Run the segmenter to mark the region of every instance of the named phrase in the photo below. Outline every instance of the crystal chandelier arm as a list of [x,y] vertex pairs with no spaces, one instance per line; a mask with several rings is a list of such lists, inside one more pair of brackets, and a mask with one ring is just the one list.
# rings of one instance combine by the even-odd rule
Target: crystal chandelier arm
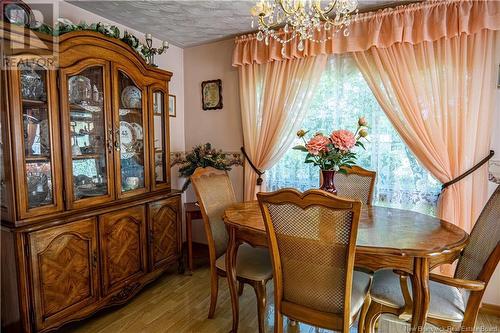
[[267,29],[272,29],[276,28],[281,25],[279,23],[271,24],[266,23],[264,19],[266,17],[263,15],[259,15],[258,19],[260,24],[266,28]]
[[276,0],[276,1],[284,12],[289,15],[293,15],[297,13],[303,6],[303,3],[300,1],[294,2],[298,5],[294,6],[297,8],[290,8],[286,5],[284,4],[289,2],[286,0]]
[[330,20],[327,16],[331,11],[337,7],[338,0],[334,0],[330,2],[330,6],[324,9],[321,8],[321,1],[319,0],[317,0],[313,2],[313,7],[320,16],[325,20]]

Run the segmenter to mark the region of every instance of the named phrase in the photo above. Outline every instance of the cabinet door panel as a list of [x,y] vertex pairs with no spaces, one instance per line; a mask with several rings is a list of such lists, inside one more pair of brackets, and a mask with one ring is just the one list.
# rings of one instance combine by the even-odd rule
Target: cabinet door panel
[[129,197],[149,191],[150,186],[149,173],[149,161],[148,144],[149,140],[148,135],[148,119],[147,96],[146,91],[140,79],[140,74],[135,72],[132,68],[125,68],[119,65],[113,64],[113,90],[114,96],[113,100],[115,135],[115,157],[116,191],[119,198]]
[[160,266],[165,262],[177,259],[181,252],[180,233],[180,199],[176,197],[148,204],[149,240],[150,265],[153,270]]
[[169,97],[167,88],[159,84],[155,84],[149,88],[150,102],[154,109],[150,113],[150,123],[149,127],[150,139],[151,183],[152,190],[155,190],[170,187],[170,169],[169,156],[170,152],[169,143],[169,124],[168,101]]
[[61,211],[63,207],[62,188],[61,155],[60,146],[57,92],[56,85],[55,71],[46,69],[36,64],[28,65],[19,65],[19,70],[9,71],[10,87],[10,104],[13,134],[13,147],[15,167],[15,183],[20,185],[17,195],[18,214],[20,219]]
[[96,59],[86,59],[71,67],[66,68],[61,71],[61,103],[63,126],[64,148],[64,157],[66,169],[66,188],[68,208],[80,208],[110,201],[114,199],[113,157],[110,88],[110,67],[107,61]]
[[143,274],[146,272],[145,257],[145,215],[144,206],[137,206],[128,209],[110,213],[100,216],[99,227],[101,250],[102,274],[103,292],[106,295],[120,288],[130,280]]
[[30,255],[36,326],[40,329],[54,324],[98,300],[98,286],[96,226],[95,218],[84,220],[31,233],[27,236],[30,250]]

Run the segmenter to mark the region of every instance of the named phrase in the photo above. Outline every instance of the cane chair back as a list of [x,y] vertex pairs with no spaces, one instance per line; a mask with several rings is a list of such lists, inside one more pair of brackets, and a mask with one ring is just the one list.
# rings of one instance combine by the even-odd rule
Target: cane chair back
[[280,307],[283,302],[291,303],[315,311],[337,315],[340,324],[350,324],[349,320],[355,246],[361,202],[344,199],[319,190],[312,190],[302,193],[292,189],[285,189],[271,193],[259,193],[258,198],[264,218],[274,267],[276,307]]
[[470,234],[469,243],[462,253],[457,265],[455,273],[455,278],[470,280],[477,280],[491,254],[500,243],[500,186],[498,186],[484,208],[479,217]]
[[213,252],[215,259],[219,257],[225,253],[227,247],[228,237],[224,222],[222,218],[225,208],[231,204],[236,203],[236,199],[230,179],[226,171],[218,170],[211,167],[205,168],[197,168],[191,177],[191,181],[193,185],[203,218],[205,227],[206,234],[210,252]]
[[335,185],[338,195],[352,199],[359,199],[364,204],[371,205],[376,176],[376,172],[364,169],[358,166],[354,166],[351,168],[343,168],[346,172],[346,174],[338,172],[335,175]]

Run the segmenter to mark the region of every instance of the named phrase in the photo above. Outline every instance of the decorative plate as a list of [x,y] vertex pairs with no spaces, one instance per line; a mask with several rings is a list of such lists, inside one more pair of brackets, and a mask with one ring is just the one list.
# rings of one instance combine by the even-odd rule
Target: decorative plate
[[90,79],[82,75],[71,76],[68,81],[69,97],[70,104],[71,103],[79,104],[84,101],[88,101],[91,97],[92,91],[92,87]]
[[121,101],[123,106],[127,108],[141,108],[142,105],[141,100],[141,90],[136,87],[136,86],[131,85],[124,88],[121,95]]
[[17,0],[18,1],[10,1],[3,4],[2,2],[3,10],[4,20],[12,24],[25,26],[26,27],[30,26],[35,21],[33,13],[30,7],[21,1]]
[[120,121],[120,129],[121,159],[128,159],[134,156],[135,154],[134,146],[136,142],[136,134],[133,126],[129,123],[125,121]]
[[143,140],[143,131],[142,126],[136,123],[133,123],[131,124],[135,132],[136,139],[139,140]]

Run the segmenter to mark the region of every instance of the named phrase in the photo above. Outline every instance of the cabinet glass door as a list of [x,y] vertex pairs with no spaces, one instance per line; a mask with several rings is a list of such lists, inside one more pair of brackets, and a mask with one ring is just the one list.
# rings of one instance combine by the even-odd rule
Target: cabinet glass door
[[147,165],[145,150],[145,139],[147,134],[144,133],[144,125],[145,113],[143,99],[143,90],[139,88],[129,76],[122,71],[118,69],[117,78],[117,83],[118,93],[115,100],[119,106],[117,115],[118,123],[115,119],[115,129],[117,130],[118,140],[116,147],[119,153],[120,175],[120,194],[130,195],[144,192],[148,186],[146,179],[146,172],[145,167]]
[[42,67],[35,65],[30,66],[24,65],[20,67],[20,89],[22,112],[25,170],[27,194],[27,206],[28,210],[36,208],[55,204],[54,200],[53,173],[52,156],[50,129],[52,125],[48,101],[48,92],[47,88],[48,78],[48,71]]
[[[108,132],[105,127],[109,126],[107,107],[107,66],[105,64],[96,66],[87,66],[83,69],[78,68],[65,70],[66,96],[66,106],[64,112],[66,139],[67,165],[71,165],[71,176],[67,181],[71,184],[69,200],[73,208],[85,206],[94,204],[112,199],[112,194],[110,182],[110,170],[108,154],[112,154],[112,126]],[[68,74],[76,69],[76,73]]]
[[168,114],[166,110],[166,94],[161,90],[153,90],[152,97],[153,110],[152,123],[152,136],[154,151],[154,162],[153,166],[154,184],[153,188],[156,189],[168,186],[169,184],[169,175],[167,167],[167,159],[169,151],[167,136],[167,126],[166,121],[168,121]]

